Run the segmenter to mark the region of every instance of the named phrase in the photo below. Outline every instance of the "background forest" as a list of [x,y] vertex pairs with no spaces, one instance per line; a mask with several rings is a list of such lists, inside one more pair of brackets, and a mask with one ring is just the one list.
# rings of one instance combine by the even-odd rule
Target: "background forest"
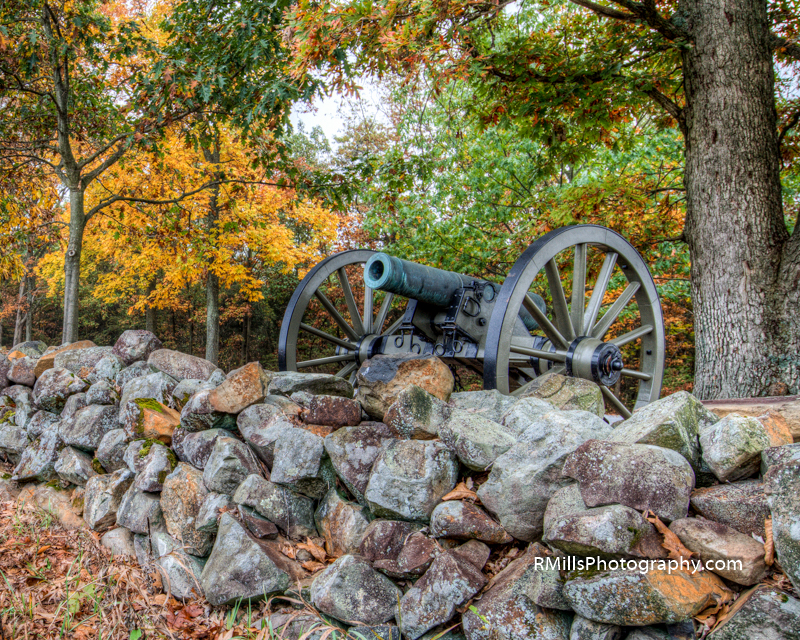
[[[686,41],[638,9],[679,16],[675,3],[612,3],[629,9],[609,9],[587,2],[326,4],[315,2],[140,2],[120,0],[9,0],[0,6],[0,340],[4,347],[30,338],[52,344],[83,338],[110,345],[125,328],[149,328],[169,347],[206,357],[228,370],[254,358],[275,369],[279,324],[290,295],[308,268],[332,252],[359,247],[379,249],[410,260],[500,281],[526,246],[552,228],[594,222],[618,230],[646,257],[661,294],[668,336],[666,392],[692,388],[695,344],[689,244],[686,235],[684,83],[679,67]],[[795,126],[800,118],[791,47],[786,46],[773,74],[780,149],[783,218],[789,234],[798,215]],[[348,95],[347,124],[330,141],[321,130],[290,127],[291,108],[330,93]],[[793,38],[796,19],[792,5],[769,5],[769,18],[782,37]],[[368,78],[381,93],[379,112],[359,108],[359,84]]]

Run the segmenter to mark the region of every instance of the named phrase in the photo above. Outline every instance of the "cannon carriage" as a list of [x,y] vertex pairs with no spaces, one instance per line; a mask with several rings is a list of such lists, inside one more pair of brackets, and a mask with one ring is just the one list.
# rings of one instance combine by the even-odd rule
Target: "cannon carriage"
[[346,251],[326,258],[310,270],[292,295],[282,322],[279,340],[279,368],[283,371],[325,371],[354,381],[360,363],[378,354],[434,354],[449,364],[464,365],[482,375],[484,388],[516,395],[522,394],[534,379],[548,371],[588,379],[600,385],[608,411],[628,418],[633,410],[659,398],[664,370],[665,342],[662,313],[656,286],[640,253],[618,233],[597,225],[576,225],[551,231],[532,243],[517,260],[502,284],[413,263],[371,250]]

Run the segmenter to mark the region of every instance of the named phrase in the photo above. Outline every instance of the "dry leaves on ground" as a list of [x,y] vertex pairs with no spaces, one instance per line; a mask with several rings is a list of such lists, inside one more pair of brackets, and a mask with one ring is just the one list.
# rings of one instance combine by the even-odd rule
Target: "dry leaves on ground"
[[652,523],[663,537],[662,547],[668,552],[669,559],[675,560],[688,559],[696,555],[682,544],[678,536],[671,531],[652,511],[648,510],[643,515],[648,522]]

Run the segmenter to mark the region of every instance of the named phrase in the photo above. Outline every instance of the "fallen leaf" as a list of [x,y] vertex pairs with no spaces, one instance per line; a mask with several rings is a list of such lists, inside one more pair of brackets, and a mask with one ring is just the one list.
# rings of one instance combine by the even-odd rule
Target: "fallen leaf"
[[316,560],[320,562],[324,562],[327,555],[326,550],[312,542],[311,538],[307,538],[307,543],[298,543],[297,546],[298,549],[303,549],[309,552]]
[[680,560],[683,558],[690,558],[695,554],[683,545],[677,535],[672,532],[652,511],[648,510],[643,515],[648,522],[652,523],[663,537],[662,547],[667,550],[669,559]]
[[454,489],[442,497],[442,501],[457,500],[466,500],[477,501],[478,499],[477,493],[473,491],[463,481],[458,483]]
[[772,525],[772,517],[765,518],[765,539],[764,546],[765,552],[764,561],[767,566],[772,566],[774,563],[774,543]]
[[279,548],[280,552],[291,559],[296,559],[296,549],[290,545],[286,544],[282,544]]
[[301,564],[302,568],[311,573],[314,573],[326,567],[326,565],[322,563],[314,561],[306,561]]

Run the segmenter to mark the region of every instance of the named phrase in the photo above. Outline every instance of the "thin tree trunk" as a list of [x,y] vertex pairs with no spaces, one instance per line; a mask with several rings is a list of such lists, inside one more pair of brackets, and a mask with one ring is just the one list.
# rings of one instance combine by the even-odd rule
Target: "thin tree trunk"
[[64,311],[62,333],[62,343],[70,343],[78,340],[78,302],[80,275],[80,261],[83,236],[86,223],[84,207],[84,191],[79,188],[72,188],[70,192],[70,208],[69,241],[65,258],[65,274]]
[[[701,399],[767,395],[783,388],[794,393],[800,392],[800,369],[797,358],[800,323],[796,311],[799,256],[791,254],[798,238],[789,239],[783,216],[780,176],[780,160],[774,100],[773,68],[766,3],[747,0],[697,0],[685,4],[694,43],[683,50],[686,148],[685,184],[687,193],[686,235],[691,253],[696,355],[695,392]],[[792,313],[786,313],[787,296],[794,300]]]
[[215,364],[218,364],[219,349],[219,277],[215,274],[209,273],[207,278],[206,287],[207,306],[206,329],[206,346],[205,359]]
[[15,346],[22,342],[22,334],[25,318],[23,310],[24,309],[25,293],[25,278],[22,278],[20,282],[17,303],[15,325],[14,338],[12,346]]
[[32,341],[33,306],[34,300],[33,294],[35,283],[35,275],[31,272],[26,277],[26,285],[27,309],[25,321],[25,341]]

